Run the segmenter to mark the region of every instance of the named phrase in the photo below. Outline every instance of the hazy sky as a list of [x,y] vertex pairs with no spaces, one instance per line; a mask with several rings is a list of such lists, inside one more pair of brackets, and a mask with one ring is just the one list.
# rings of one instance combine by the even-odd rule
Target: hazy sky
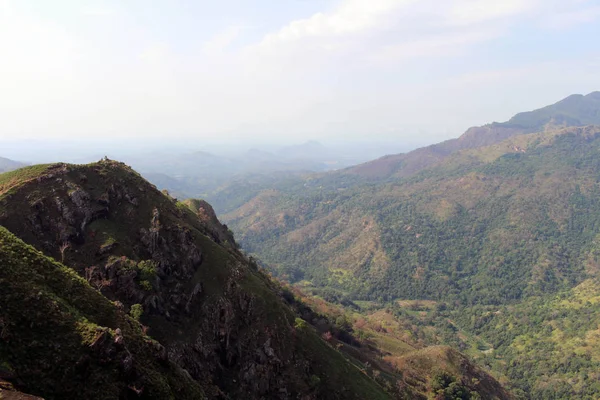
[[91,137],[131,139],[159,137],[201,141],[246,138],[303,140],[307,139],[378,138],[431,142],[461,134],[467,127],[509,118],[514,113],[552,103],[572,93],[587,93],[600,88],[600,0],[221,0],[217,1],[153,0],[88,1],[82,0],[0,0],[0,139]]

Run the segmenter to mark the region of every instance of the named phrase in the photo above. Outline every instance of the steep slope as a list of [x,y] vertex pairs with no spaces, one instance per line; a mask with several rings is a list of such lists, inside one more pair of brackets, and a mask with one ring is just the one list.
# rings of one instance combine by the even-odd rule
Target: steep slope
[[[444,318],[462,321],[460,326],[449,324],[450,336],[481,334],[493,347],[484,346],[474,354],[485,360],[489,351],[502,359],[488,362],[497,371],[510,374],[520,388],[532,398],[593,398],[572,378],[585,379],[600,367],[590,346],[557,346],[555,341],[545,340],[558,328],[548,323],[546,330],[537,332],[539,348],[550,342],[554,346],[548,364],[556,368],[556,381],[548,387],[541,371],[538,375],[525,360],[523,345],[510,346],[492,335],[499,330],[498,318],[480,318],[473,306],[484,306],[486,313],[504,312],[499,307],[512,305],[523,311],[532,299],[541,297],[545,301],[599,275],[593,256],[600,227],[600,127],[590,126],[567,128],[514,136],[494,145],[453,153],[442,162],[411,177],[383,183],[348,186],[334,178],[328,187],[321,178],[318,185],[308,184],[267,190],[223,218],[237,235],[242,246],[262,259],[277,273],[293,281],[306,280],[312,285],[337,290],[349,299],[373,300],[383,303],[399,299],[418,299],[435,300],[448,309]],[[589,326],[590,336],[571,337],[575,341],[594,338],[594,326]],[[559,397],[549,397],[549,387],[561,388]],[[536,312],[532,310],[521,321],[534,321]],[[583,312],[572,318],[587,318]]]
[[393,315],[390,308],[365,310],[359,310],[355,302],[346,302],[346,306],[333,304],[315,296],[307,296],[298,287],[286,286],[284,290],[288,301],[294,293],[292,304],[304,319],[314,325],[317,330],[349,359],[376,380],[402,398],[413,399],[428,399],[434,397],[442,399],[509,399],[513,398],[498,381],[468,358],[448,346],[438,346],[435,342],[428,346],[413,336],[413,327]]
[[573,263],[595,236],[600,226],[595,211],[600,211],[596,182],[600,174],[600,166],[596,161],[600,146],[600,128],[588,127],[519,136],[494,146],[457,153],[437,168],[425,171],[411,179],[388,184],[360,186],[340,191],[334,187],[265,192],[237,210],[224,216],[224,220],[236,231],[243,246],[277,268],[294,272],[311,280],[353,291],[356,296],[363,297],[449,299],[472,303],[471,292],[478,291],[477,298],[489,302],[500,302],[536,293],[566,288],[582,279],[580,268]]
[[[203,389],[208,398],[257,398],[384,399],[388,397],[382,389],[318,337],[281,299],[271,281],[238,251],[230,232],[217,221],[211,208],[206,203],[179,203],[160,192],[123,164],[105,160],[99,163],[82,166],[59,164],[32,167],[0,175],[0,223],[21,239],[71,268],[106,297],[136,316],[147,329],[147,334],[164,346],[169,360],[185,370]],[[34,371],[28,378],[36,384],[40,376]],[[29,362],[22,368],[33,368]]]
[[552,105],[533,111],[517,114],[508,121],[503,123],[494,123],[479,127],[470,128],[461,137],[415,150],[409,153],[392,155],[347,169],[346,173],[370,179],[385,179],[411,176],[426,168],[433,166],[455,153],[461,150],[477,148],[491,145],[517,135],[562,127],[592,125],[600,125],[600,92],[593,92],[585,96],[581,95],[572,95]]
[[12,384],[25,386],[29,392],[42,395],[47,399],[78,398],[96,398],[199,399],[204,397],[201,387],[168,359],[162,346],[144,335],[141,325],[96,291],[70,269],[51,260],[0,227],[0,357],[0,378],[12,380]]
[[[473,391],[479,395],[481,399],[500,399],[510,397],[497,381],[490,379],[488,374],[481,369],[477,367],[464,356],[457,351],[445,346],[431,346],[421,350],[411,352],[402,357],[398,358],[396,363],[399,369],[410,369],[413,379],[425,375],[429,375],[432,370],[437,371],[427,383],[434,392],[442,392],[445,399],[460,398],[466,398]],[[466,377],[461,381],[455,376]]]

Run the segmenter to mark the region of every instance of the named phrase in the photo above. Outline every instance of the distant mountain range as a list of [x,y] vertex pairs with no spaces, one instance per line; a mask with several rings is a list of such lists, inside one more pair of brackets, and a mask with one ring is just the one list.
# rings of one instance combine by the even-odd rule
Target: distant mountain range
[[[461,137],[404,154],[392,155],[342,170],[303,176],[268,184],[222,189],[220,196],[222,217],[235,234],[244,249],[265,261],[278,276],[328,296],[380,305],[412,328],[415,335],[458,347],[505,378],[524,399],[586,399],[599,397],[600,343],[600,210],[600,91],[584,95],[574,95],[546,108],[518,114],[508,121],[469,129]],[[404,305],[425,302],[416,307]]]
[[26,164],[8,159],[6,158],[0,157],[0,173],[3,172],[14,170],[25,166]]
[[11,387],[50,399],[262,399],[266,398],[391,399],[391,395],[326,342],[285,303],[276,284],[258,270],[256,264],[240,253],[229,231],[217,219],[210,205],[202,201],[177,202],[155,188],[127,166],[112,160],[86,165],[36,165],[0,175],[0,398],[28,398],[13,391]]
[[386,156],[376,160],[350,168],[347,172],[372,179],[386,179],[392,177],[404,177],[409,176],[442,161],[457,151],[491,145],[517,135],[554,129],[562,127],[600,124],[600,92],[593,92],[585,96],[581,95],[572,95],[552,105],[536,110],[517,114],[508,121],[503,123],[493,123],[479,127],[471,128],[458,138],[418,149],[409,153]]
[[[322,310],[323,303],[308,303],[259,269],[258,261],[242,254],[230,230],[219,222],[210,204],[201,200],[178,201],[158,190],[129,167],[119,162],[107,160],[85,165],[59,164],[37,165],[0,174],[0,399],[101,399],[249,399],[299,399],[350,400],[427,399],[439,393],[461,395],[460,399],[513,399],[495,378],[457,351],[445,346],[430,347],[409,338],[388,338],[381,349],[365,335],[379,334],[364,323],[361,339],[352,327],[353,315]],[[382,358],[393,356],[393,363]]]
[[338,148],[329,148],[316,141],[311,141],[298,145],[284,147],[276,151],[270,152],[254,148],[239,154],[222,156],[202,151],[184,154],[150,154],[126,158],[126,161],[142,173],[150,181],[179,197],[205,197],[217,190],[222,186],[237,180],[242,177],[279,175],[283,174],[296,175],[300,173],[322,172],[340,169],[368,160],[369,151],[345,150]]

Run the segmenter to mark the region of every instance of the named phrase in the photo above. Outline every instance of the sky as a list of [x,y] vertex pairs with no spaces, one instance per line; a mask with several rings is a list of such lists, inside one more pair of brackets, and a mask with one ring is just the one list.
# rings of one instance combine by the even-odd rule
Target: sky
[[0,0],[0,141],[31,140],[36,141],[103,140],[133,144],[179,142],[195,148],[210,142],[299,142],[307,140],[354,141],[376,140],[424,144],[458,136],[470,126],[509,119],[513,114],[547,105],[574,93],[587,94],[600,88],[600,0],[219,0],[129,0],[125,1],[79,0]]

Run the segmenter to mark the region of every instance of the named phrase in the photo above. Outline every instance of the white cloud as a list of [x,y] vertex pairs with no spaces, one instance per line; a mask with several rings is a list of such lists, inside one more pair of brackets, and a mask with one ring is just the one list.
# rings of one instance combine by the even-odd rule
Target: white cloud
[[239,25],[233,25],[213,35],[209,40],[204,43],[203,48],[204,52],[209,54],[222,53],[238,38],[240,34],[244,29],[244,27]]
[[116,14],[116,10],[115,9],[104,6],[88,6],[82,9],[82,14],[86,16],[90,16],[101,17],[111,16]]
[[469,46],[485,42],[500,36],[499,32],[492,30],[475,30],[466,32],[455,32],[438,35],[432,35],[422,39],[418,39],[384,46],[372,56],[372,60],[380,64],[386,64],[411,59],[417,59],[425,57],[441,57],[454,56],[459,54]]
[[260,44],[264,46],[300,40],[307,37],[315,38],[335,36],[358,33],[376,27],[386,15],[415,2],[418,0],[346,0],[337,8],[330,12],[321,12],[314,14],[311,18],[296,20],[291,22],[277,32],[268,34]]
[[[266,132],[272,135],[318,133],[342,135],[413,126],[424,121],[437,127],[447,119],[453,126],[471,125],[479,103],[488,102],[487,113],[479,116],[485,123],[503,97],[495,95],[500,90],[505,97],[521,95],[531,82],[542,87],[536,72],[555,85],[599,81],[597,71],[584,64],[571,64],[569,75],[545,65],[527,65],[504,48],[499,51],[507,65],[494,66],[477,51],[520,28],[539,29],[540,21],[576,22],[590,19],[590,2],[543,0],[338,0],[336,7],[290,21],[277,21],[275,11],[269,18],[270,29],[247,47],[239,47],[258,34],[257,21],[242,19],[252,25],[234,25],[208,33],[202,22],[179,16],[181,21],[194,21],[181,30],[171,21],[178,8],[170,8],[168,18],[154,13],[146,20],[122,4],[117,17],[92,24],[75,20],[68,28],[49,18],[45,20],[10,8],[5,0],[0,2],[0,135],[18,132],[45,135],[96,134],[158,135],[166,134],[208,137],[212,134]],[[112,15],[100,9],[88,9],[91,15]],[[473,109],[472,114],[460,114],[460,109]],[[432,113],[440,117],[434,121],[428,118]],[[197,38],[208,38],[206,42],[198,43]],[[105,24],[110,22],[112,31],[108,32]]]
[[147,62],[154,63],[164,60],[168,53],[168,46],[166,42],[157,42],[151,44],[142,50],[139,55],[140,59]]
[[444,0],[343,0],[337,7],[329,11],[319,12],[308,18],[292,21],[277,31],[265,35],[260,42],[246,49],[246,53],[255,63],[264,64],[282,63],[288,65],[290,60],[305,67],[312,65],[321,69],[325,63],[335,62],[335,58],[353,55],[353,63],[377,60],[381,62],[402,61],[434,56],[450,56],[462,53],[465,49],[499,37],[508,32],[512,21],[515,17],[528,15],[540,5],[540,0]]
[[490,21],[496,19],[509,17],[529,12],[541,3],[539,0],[502,0],[498,1],[492,0],[456,0],[447,2],[451,4],[448,16],[448,22],[451,24],[462,25],[466,25]]
[[600,19],[600,6],[592,6],[581,9],[567,10],[547,16],[541,23],[545,27],[555,29],[566,29],[578,25],[590,23]]

